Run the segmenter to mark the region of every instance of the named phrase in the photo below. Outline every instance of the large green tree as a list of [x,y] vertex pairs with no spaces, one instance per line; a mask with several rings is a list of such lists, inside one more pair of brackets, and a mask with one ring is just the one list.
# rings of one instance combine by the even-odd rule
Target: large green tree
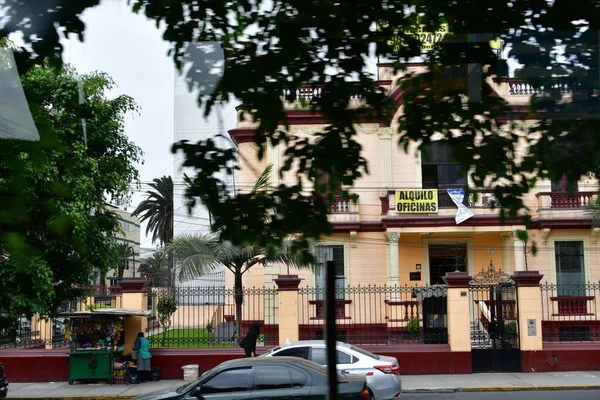
[[[148,221],[146,229],[146,234],[152,232],[152,243],[158,241],[162,246],[170,243],[173,237],[174,231],[174,190],[172,176],[164,176],[159,178],[156,178],[148,185],[152,188],[146,192],[146,199],[142,201],[132,213],[133,216],[138,216],[141,221]],[[169,279],[168,284],[172,284],[173,258],[169,252],[168,257]]]
[[[289,232],[302,232],[307,240],[332,231],[326,217],[329,200],[303,196],[301,181],[327,172],[332,195],[341,182],[348,188],[369,169],[356,139],[355,121],[389,122],[398,103],[404,104],[404,113],[396,122],[400,145],[429,144],[435,132],[452,148],[455,157],[477,186],[493,187],[504,217],[528,219],[522,197],[541,178],[555,178],[566,172],[570,180],[588,172],[599,172],[598,105],[598,36],[600,5],[596,0],[581,0],[575,6],[568,0],[509,0],[483,6],[470,0],[356,0],[349,2],[314,0],[174,0],[166,8],[163,0],[130,0],[132,10],[165,25],[164,39],[172,43],[174,60],[180,65],[185,44],[196,42],[219,42],[226,53],[219,81],[208,89],[206,77],[218,68],[213,52],[192,61],[188,74],[190,84],[207,89],[200,102],[208,107],[236,97],[244,106],[248,118],[259,123],[255,140],[261,157],[267,144],[286,143],[283,172],[297,166],[298,183],[276,187],[268,194],[232,194],[229,187],[214,174],[223,168],[231,174],[235,168],[235,150],[220,148],[214,140],[178,144],[174,149],[186,153],[185,167],[196,167],[197,174],[188,193],[191,205],[201,199],[211,212],[213,227],[221,230],[221,237],[238,243],[256,237],[265,245],[279,246]],[[22,32],[32,51],[22,50],[21,65],[46,59],[59,63],[62,49],[58,41],[60,29],[83,36],[85,28],[79,17],[84,10],[99,4],[99,0],[37,2],[5,1],[7,21],[0,33]],[[524,65],[521,75],[539,89],[526,107],[516,110],[491,91],[490,82],[505,72],[486,40],[472,35],[481,33],[501,35],[511,54]],[[322,88],[322,93],[306,102],[311,112],[320,114],[327,123],[311,140],[289,134],[284,104],[304,85]],[[366,70],[369,55],[393,61],[395,70],[404,70],[406,61],[418,55],[430,68],[423,74],[404,74],[393,86],[401,89],[392,98],[381,89],[376,76]],[[439,92],[446,82],[441,66],[470,65],[471,74],[468,90]],[[433,32],[446,21],[452,34],[445,43],[423,54],[419,40],[429,40],[433,35],[417,34],[421,23],[425,32]],[[541,115],[525,137],[512,122],[503,134],[498,134],[497,123],[516,112],[518,116]],[[569,85],[575,95],[571,103],[561,102],[560,90]],[[251,210],[274,210],[274,217],[266,221]],[[349,109],[350,99],[361,95],[363,107]],[[527,152],[521,154],[518,144],[530,146]]]
[[[90,284],[96,267],[104,274],[119,261],[114,239],[120,229],[117,216],[106,204],[110,201],[124,198],[130,191],[130,185],[139,178],[135,165],[141,159],[141,150],[124,134],[124,120],[126,113],[136,111],[137,107],[133,98],[123,95],[110,99],[107,94],[114,86],[112,79],[104,73],[95,72],[78,77],[75,71],[67,66],[57,69],[38,65],[30,70],[20,78],[33,117],[40,134],[40,141],[0,140],[0,197],[2,201],[0,212],[0,245],[4,254],[0,268],[0,310],[13,315],[39,313],[43,315],[51,315],[62,302],[79,295]],[[78,79],[83,92],[84,104],[79,103]],[[86,121],[87,146],[82,127],[82,118]]]

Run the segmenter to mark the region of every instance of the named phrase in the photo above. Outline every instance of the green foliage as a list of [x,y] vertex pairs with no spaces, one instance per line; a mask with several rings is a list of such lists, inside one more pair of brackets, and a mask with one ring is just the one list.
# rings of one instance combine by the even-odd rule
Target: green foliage
[[512,333],[516,333],[517,331],[517,323],[513,321],[506,324],[505,325],[505,332]]
[[109,308],[111,308],[111,306],[104,304],[98,303],[96,304],[91,304],[86,306],[86,310],[88,311],[92,311],[100,309]]
[[[134,100],[126,95],[108,99],[106,93],[114,88],[114,82],[107,74],[96,72],[81,77],[86,104],[80,106],[76,72],[71,68],[53,69],[45,67],[33,67],[22,79],[22,85],[28,100],[31,112],[40,134],[40,141],[30,142],[3,139],[0,148],[0,196],[3,202],[0,212],[0,248],[8,257],[0,267],[0,309],[12,315],[39,313],[43,316],[51,315],[63,301],[82,295],[90,283],[96,267],[104,274],[119,262],[113,237],[120,231],[117,216],[105,203],[128,196],[130,184],[139,178],[135,165],[141,158],[141,150],[128,139],[123,130],[125,113],[138,110]],[[86,119],[88,145],[84,144],[81,122],[82,117]]]
[[213,328],[212,321],[211,323],[210,321],[206,323],[205,328],[207,332],[212,332]]
[[[209,112],[213,105],[236,98],[244,105],[245,118],[258,124],[257,155],[263,158],[266,145],[286,144],[281,173],[297,167],[297,182],[280,186],[267,193],[231,193],[229,186],[218,178],[215,172],[235,173],[236,150],[219,147],[212,138],[193,143],[177,143],[172,150],[186,154],[184,166],[197,169],[187,193],[190,208],[201,200],[211,212],[213,229],[219,231],[222,239],[238,244],[254,239],[261,247],[280,246],[289,233],[304,233],[296,251],[309,252],[310,240],[332,232],[327,217],[329,198],[303,196],[302,180],[314,180],[319,173],[328,174],[331,196],[340,183],[349,188],[369,171],[354,125],[357,121],[394,123],[398,144],[406,149],[415,144],[423,150],[436,136],[451,147],[454,158],[476,186],[493,189],[503,221],[521,219],[527,228],[532,225],[522,198],[541,179],[555,179],[565,175],[571,181],[589,172],[600,173],[600,119],[589,117],[597,114],[598,56],[595,0],[580,0],[575,8],[572,2],[516,0],[495,3],[489,7],[473,7],[472,0],[407,0],[354,0],[351,7],[341,7],[339,2],[316,0],[273,0],[268,8],[263,1],[235,0],[218,1],[174,0],[166,8],[164,0],[131,0],[132,10],[165,26],[164,39],[172,44],[171,54],[179,67],[182,63],[185,44],[197,42],[218,42],[227,59],[220,68],[221,78],[214,84],[205,84],[219,62],[218,51],[208,51],[193,61],[187,77],[190,86],[200,86],[206,94],[199,99]],[[84,10],[97,5],[99,0],[36,2],[6,0],[4,5],[10,22],[0,29],[0,36],[19,30],[33,50],[23,52],[18,59],[22,69],[45,58],[58,65],[62,52],[58,32],[75,33],[83,40],[84,25],[80,18]],[[487,44],[471,45],[464,40],[467,34],[488,33],[499,34],[522,66],[520,73],[530,84],[547,89],[533,96],[528,106],[514,111],[489,85],[502,74],[503,66]],[[310,139],[290,133],[283,101],[293,99],[295,91],[305,85],[322,87],[322,94],[305,102],[309,112],[321,115],[327,124]],[[401,116],[392,115],[399,104],[380,88],[377,78],[365,70],[371,51],[379,58],[392,60],[394,72],[406,72],[406,60],[421,55],[431,68],[422,74],[404,73],[392,86],[404,108]],[[481,87],[481,100],[467,102],[465,90],[441,90],[445,80],[435,67],[468,64],[483,65],[481,77],[469,79],[469,87]],[[422,54],[415,32],[419,23],[426,31],[433,32],[444,21],[459,40]],[[545,115],[528,128],[530,136],[523,136],[515,119],[504,134],[498,134],[498,122],[515,111],[521,116]],[[568,83],[577,92],[573,102],[561,102],[560,85]],[[365,105],[350,110],[350,99],[360,94]],[[374,26],[384,20],[389,25],[377,31]],[[556,42],[564,46],[564,52],[553,51]],[[262,217],[272,210],[272,219]]]
[[[159,241],[162,245],[170,243],[173,237],[174,227],[174,213],[173,202],[174,196],[172,176],[164,176],[160,178],[156,178],[148,185],[153,189],[146,191],[146,199],[142,201],[132,213],[133,216],[138,216],[142,222],[147,220],[146,234],[152,232],[152,242]],[[167,254],[167,267],[168,271],[166,275],[168,287],[172,285],[172,272],[174,267],[172,255],[170,251]]]
[[153,348],[159,347],[168,348],[201,348],[214,347],[218,348],[227,347],[237,347],[237,344],[233,341],[222,341],[217,339],[213,339],[212,334],[207,331],[203,328],[186,328],[182,329],[173,329],[162,333],[158,333],[147,336]]
[[140,275],[146,277],[148,284],[152,287],[160,287],[165,286],[170,275],[168,270],[167,261],[167,252],[164,248],[160,248],[152,254],[152,256],[142,261],[138,270]]
[[119,279],[123,278],[125,267],[129,260],[132,260],[135,254],[133,247],[126,243],[116,243],[116,249],[118,257],[118,263],[116,267],[117,275]]
[[176,235],[169,247],[173,252],[174,258],[178,261],[176,271],[178,279],[182,281],[192,280],[200,276],[214,272],[223,266],[227,268],[234,276],[234,286],[235,296],[237,336],[241,337],[242,319],[243,285],[243,275],[258,264],[264,266],[271,263],[280,263],[297,268],[304,268],[312,265],[312,257],[304,258],[293,252],[294,241],[284,242],[279,248],[269,247],[271,248],[261,247],[251,242],[241,245],[237,245],[229,241],[221,240],[213,235],[189,234]]
[[407,329],[409,333],[414,335],[419,333],[419,321],[417,317],[414,317],[409,320],[407,325]]
[[170,242],[173,236],[173,223],[174,219],[173,200],[173,181],[171,176],[164,176],[160,178],[156,178],[148,185],[153,189],[146,191],[146,199],[142,201],[132,213],[133,216],[138,216],[142,222],[148,221],[146,230],[146,234],[152,232],[152,243],[158,240],[162,245]]
[[158,314],[158,319],[160,324],[165,330],[169,328],[171,324],[171,318],[177,309],[178,303],[176,299],[172,297],[161,297],[157,303],[156,310]]

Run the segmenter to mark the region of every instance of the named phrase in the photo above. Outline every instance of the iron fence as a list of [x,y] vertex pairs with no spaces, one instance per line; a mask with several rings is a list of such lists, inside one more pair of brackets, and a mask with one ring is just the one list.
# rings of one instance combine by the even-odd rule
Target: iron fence
[[598,317],[598,309],[600,305],[600,282],[590,282],[586,283],[575,283],[561,284],[545,283],[540,286],[542,294],[542,334],[544,342],[600,342],[600,321]]
[[[368,285],[362,286],[337,288],[335,309],[338,340],[358,345],[411,343],[436,344],[443,344],[448,342],[446,310],[446,285],[418,286],[388,286]],[[325,317],[324,290],[320,287],[304,287],[299,290],[300,340],[324,339],[324,318]]]
[[[12,317],[4,315],[0,319],[0,349],[14,348],[31,349],[40,349],[48,347],[57,348],[68,347],[68,342],[65,338],[62,326],[64,319],[60,318],[56,318],[47,320],[33,320],[23,316],[19,317]],[[45,331],[40,330],[42,327]]]
[[[148,338],[153,348],[237,347],[236,292],[232,288],[201,286],[196,287],[154,288],[148,293],[148,307],[151,313],[148,319]],[[241,299],[241,331],[244,336],[252,322],[257,322],[261,325],[259,344],[269,346],[278,344],[277,309],[278,301],[277,288],[252,288],[243,288]],[[161,303],[166,299],[173,299],[176,303],[176,310],[167,318],[161,314]]]

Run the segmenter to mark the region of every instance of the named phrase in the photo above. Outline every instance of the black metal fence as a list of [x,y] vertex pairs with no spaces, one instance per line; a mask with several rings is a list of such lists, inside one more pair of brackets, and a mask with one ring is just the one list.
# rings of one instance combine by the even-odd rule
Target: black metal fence
[[543,314],[542,327],[543,342],[600,342],[600,322],[598,312],[600,304],[600,282],[559,284],[545,283],[540,286],[542,293],[542,310]]
[[[68,342],[65,337],[62,327],[65,318],[56,318],[43,321],[27,318],[26,316],[14,317],[4,315],[0,317],[0,349],[14,348],[29,349],[37,349],[46,348],[48,344],[53,348],[57,348],[68,347]],[[47,331],[43,332],[39,329],[44,329]]]
[[[388,286],[369,285],[365,286],[336,288],[336,320],[338,340],[358,345],[375,344],[417,343],[430,344],[443,344],[448,342],[446,309],[446,297],[447,293],[445,285],[419,286]],[[325,309],[323,287],[306,287],[299,290],[299,300],[300,340],[323,339]]]
[[[148,322],[148,338],[153,348],[237,347],[236,322],[236,294],[234,289],[204,286],[195,287],[155,288],[149,293],[148,304],[152,313]],[[259,346],[264,345],[269,346],[278,344],[277,310],[278,296],[276,288],[252,288],[243,288],[241,300],[241,331],[244,336],[251,323],[257,321],[260,325]],[[168,304],[168,300],[175,300],[176,308],[170,317],[160,313],[162,309],[161,304]]]

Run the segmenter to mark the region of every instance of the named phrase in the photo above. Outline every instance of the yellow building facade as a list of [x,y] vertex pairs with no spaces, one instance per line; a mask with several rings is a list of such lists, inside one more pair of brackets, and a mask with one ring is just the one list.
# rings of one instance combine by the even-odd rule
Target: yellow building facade
[[[359,195],[357,203],[341,199],[332,205],[330,217],[335,233],[321,242],[335,262],[340,286],[367,285],[418,285],[441,284],[445,272],[462,271],[473,275],[487,268],[490,262],[507,274],[527,270],[538,270],[548,283],[600,281],[598,229],[593,229],[584,207],[595,200],[598,186],[595,178],[582,177],[574,194],[566,193],[565,184],[541,181],[524,199],[533,218],[533,228],[528,231],[530,239],[528,243],[522,242],[515,233],[526,228],[518,221],[503,225],[499,221],[492,190],[474,189],[462,202],[474,215],[459,224],[455,220],[457,209],[446,189],[459,189],[469,184],[467,177],[461,174],[443,147],[433,148],[430,159],[424,160],[414,144],[406,152],[399,147],[395,123],[390,126],[373,123],[357,125],[357,140],[362,147],[362,155],[368,160],[370,173],[357,180],[350,192]],[[240,187],[251,187],[256,177],[269,163],[274,165],[271,184],[292,183],[293,173],[280,178],[277,171],[283,163],[285,147],[269,147],[263,160],[256,160],[256,145],[252,142],[254,124],[243,119],[243,110],[239,109],[241,123],[229,133],[242,154],[238,179]],[[308,137],[322,128],[324,121],[302,110],[299,102],[287,103],[291,134]],[[244,286],[273,286],[273,279],[288,272],[285,267],[275,265],[264,269],[254,268],[245,275]],[[529,95],[514,83],[504,82],[495,85],[495,91],[516,106],[529,102]],[[394,98],[398,97],[392,65],[379,64],[380,85]],[[431,193],[435,194],[435,212],[409,205],[421,203],[413,197]],[[306,286],[321,285],[319,274],[309,271],[297,271]],[[397,197],[398,190],[414,199],[397,212]],[[308,89],[299,91],[298,97],[307,99],[319,93]],[[404,109],[400,103],[393,122]],[[534,242],[539,252],[534,255],[530,250]],[[412,71],[424,70],[422,65],[414,65]]]

